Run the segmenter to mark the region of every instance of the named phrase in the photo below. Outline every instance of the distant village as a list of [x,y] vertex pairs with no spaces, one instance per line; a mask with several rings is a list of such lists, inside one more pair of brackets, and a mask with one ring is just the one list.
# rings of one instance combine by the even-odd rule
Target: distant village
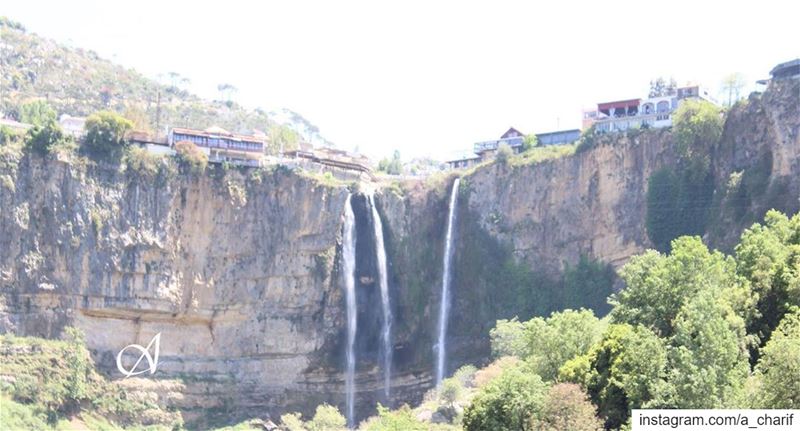
[[[215,125],[202,130],[172,127],[165,136],[159,137],[140,131],[131,131],[128,137],[130,143],[145,149],[152,154],[174,155],[176,143],[187,141],[192,143],[206,155],[209,163],[227,164],[254,167],[277,163],[308,167],[315,166],[321,170],[373,178],[373,163],[364,155],[328,147],[315,148],[307,142],[301,142],[299,148],[272,156],[266,155],[268,136],[262,132],[255,131],[250,134],[234,134]],[[635,129],[660,128],[672,126],[672,114],[686,100],[699,99],[718,104],[707,89],[699,85],[676,87],[666,95],[619,100],[599,103],[591,109],[583,111],[581,129],[561,130],[534,134],[538,146],[569,145],[578,141],[583,131],[592,128],[599,133],[612,133]],[[523,150],[528,135],[511,127],[497,139],[473,143],[472,154],[460,158],[448,160],[434,170],[469,168],[483,161],[490,160],[501,146],[506,145],[517,154]],[[800,79],[800,58],[775,66],[770,73],[772,78],[758,81],[759,84],[767,84],[770,79]],[[77,139],[82,138],[86,118],[62,114],[59,119],[59,124],[63,131]],[[0,118],[0,126],[24,131],[32,126],[8,119]],[[419,172],[423,175],[431,172]]]

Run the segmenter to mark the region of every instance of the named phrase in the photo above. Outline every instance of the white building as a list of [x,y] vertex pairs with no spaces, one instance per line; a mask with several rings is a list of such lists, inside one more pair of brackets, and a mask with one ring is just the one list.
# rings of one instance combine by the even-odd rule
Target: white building
[[715,100],[705,88],[698,86],[679,87],[673,95],[639,99],[631,99],[599,103],[596,110],[583,111],[583,127],[587,128],[594,125],[596,130],[602,132],[612,132],[640,128],[658,128],[672,126],[672,114],[684,99],[702,99],[712,103],[717,104]]

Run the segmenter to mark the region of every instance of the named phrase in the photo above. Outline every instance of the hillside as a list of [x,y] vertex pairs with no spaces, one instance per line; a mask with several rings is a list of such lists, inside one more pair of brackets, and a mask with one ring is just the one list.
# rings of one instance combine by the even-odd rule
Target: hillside
[[157,124],[161,132],[166,127],[188,127],[204,129],[214,124],[232,131],[249,132],[254,129],[266,131],[284,124],[315,144],[331,144],[320,135],[317,127],[297,113],[286,109],[270,112],[260,109],[248,109],[232,101],[205,100],[181,88],[181,77],[173,76],[166,85],[145,76],[133,69],[126,68],[100,57],[93,51],[65,45],[29,32],[19,23],[0,16],[0,111],[13,118],[23,103],[43,98],[59,112],[75,116],[85,116],[99,110],[110,109],[121,113],[136,123],[137,127],[154,130]]

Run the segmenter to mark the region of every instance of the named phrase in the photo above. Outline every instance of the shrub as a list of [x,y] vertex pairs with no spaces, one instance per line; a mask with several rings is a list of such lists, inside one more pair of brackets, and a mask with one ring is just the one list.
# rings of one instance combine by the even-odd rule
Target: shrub
[[21,122],[31,124],[35,126],[44,126],[57,121],[57,115],[55,110],[47,103],[41,100],[37,100],[31,102],[25,103],[21,106],[19,114]]
[[88,117],[85,124],[85,128],[86,134],[83,142],[83,146],[90,155],[111,160],[119,160],[125,152],[128,144],[125,138],[128,131],[132,129],[133,125],[130,121],[115,113],[107,111],[101,111]]
[[460,382],[462,386],[467,388],[474,387],[475,381],[475,376],[478,369],[473,365],[469,364],[461,367],[454,373],[453,377]]
[[595,408],[589,401],[586,394],[578,385],[569,383],[561,383],[553,386],[548,390],[542,409],[531,421],[531,429],[541,431],[561,431],[565,430],[582,431],[594,431],[602,429],[603,425],[602,421],[597,417]]
[[323,405],[317,406],[313,419],[305,424],[308,431],[336,431],[345,429],[347,424],[344,416],[339,412],[337,408],[324,403]]
[[495,157],[496,161],[503,165],[507,165],[511,157],[513,157],[514,153],[510,146],[508,144],[502,143],[498,148]]
[[490,330],[490,334],[492,355],[496,358],[507,356],[513,356],[521,358],[527,357],[528,353],[528,348],[525,333],[525,324],[520,322],[516,317],[510,320],[502,319],[497,321],[495,327]]
[[204,171],[208,162],[208,157],[202,150],[193,143],[188,141],[182,141],[175,144],[176,155],[180,165],[192,172],[200,173]]
[[28,130],[25,141],[25,147],[28,149],[41,155],[45,155],[51,152],[57,145],[66,141],[64,134],[55,122],[51,121],[42,126],[37,125]]
[[157,175],[159,170],[159,164],[162,159],[161,156],[149,153],[145,148],[132,147],[126,152],[124,160],[129,171],[134,172],[146,177],[153,177]]
[[17,142],[21,140],[22,134],[13,129],[6,126],[0,126],[0,145],[12,144]]
[[532,370],[546,381],[555,380],[560,367],[571,358],[585,353],[601,336],[603,329],[603,325],[590,310],[581,309],[576,311],[567,309],[561,312],[554,312],[546,319],[539,317],[532,319],[526,323],[526,336],[529,355],[528,362]]
[[523,430],[527,428],[533,415],[540,410],[543,404],[547,387],[540,377],[524,367],[514,367],[505,370],[500,376],[492,381],[479,391],[472,403],[464,412],[463,425],[465,431]]
[[577,145],[576,149],[576,153],[581,153],[589,150],[595,147],[599,133],[596,129],[594,125],[593,125],[582,132]]
[[287,431],[305,431],[305,430],[301,416],[299,413],[288,413],[280,416],[280,420],[284,429]]
[[360,426],[359,429],[367,431],[425,431],[431,429],[427,425],[415,418],[412,410],[408,405],[404,405],[396,411],[391,411],[379,403],[377,407],[378,412],[378,416],[371,418]]
[[792,314],[786,314],[768,342],[762,350],[761,358],[757,367],[757,373],[764,380],[757,396],[760,408],[781,409],[795,409],[800,408],[800,309],[796,309]]
[[445,403],[451,406],[457,401],[461,394],[463,390],[461,383],[455,378],[449,378],[442,381],[441,386],[439,390],[439,398],[440,402]]
[[673,131],[680,156],[688,158],[709,153],[707,149],[713,146],[718,142],[721,135],[724,121],[718,107],[706,101],[689,99],[682,102],[673,115]]
[[525,152],[535,147],[539,146],[538,138],[535,134],[532,134],[525,136],[521,150]]
[[594,345],[588,353],[569,360],[559,371],[560,380],[579,384],[587,390],[592,400],[599,408],[601,413],[606,419],[606,428],[616,429],[627,420],[631,408],[639,408],[650,398],[652,389],[662,375],[666,362],[666,349],[662,341],[650,331],[642,327],[635,328],[628,325],[611,325],[604,335],[602,341]]
[[508,356],[510,357],[505,357],[499,358],[483,368],[477,371],[475,374],[474,382],[476,387],[480,388],[486,385],[502,374],[503,370],[516,366],[519,362],[518,358]]

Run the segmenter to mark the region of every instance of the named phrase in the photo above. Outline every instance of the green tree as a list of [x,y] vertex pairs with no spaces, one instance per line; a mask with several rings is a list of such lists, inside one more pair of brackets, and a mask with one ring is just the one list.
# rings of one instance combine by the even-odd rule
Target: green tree
[[521,358],[527,357],[529,352],[525,330],[525,323],[519,321],[516,317],[510,320],[502,319],[497,321],[494,328],[490,329],[490,340],[492,355],[496,358],[507,356],[515,356]]
[[514,152],[509,145],[505,143],[501,143],[499,146],[495,155],[495,160],[499,163],[503,165],[507,165],[510,159],[514,154]]
[[378,170],[386,173],[392,175],[398,175],[402,174],[403,169],[403,165],[401,159],[400,151],[396,150],[393,153],[391,160],[385,158],[380,161],[378,166]]
[[283,427],[286,431],[306,431],[306,429],[299,413],[292,412],[281,415],[280,420]]
[[189,141],[182,141],[175,144],[176,156],[180,166],[190,172],[196,173],[200,173],[204,171],[208,162],[208,156],[198,147],[193,143]]
[[702,100],[684,100],[673,115],[673,134],[678,160],[674,167],[660,169],[651,176],[648,182],[646,226],[649,237],[659,251],[668,251],[669,241],[682,235],[702,235],[705,231],[708,220],[708,214],[714,193],[714,179],[710,167],[711,154],[720,139],[723,123],[723,118],[717,107],[710,103]]
[[390,410],[379,403],[377,407],[378,416],[371,418],[358,428],[365,431],[423,431],[430,430],[428,426],[415,418],[412,410],[408,405],[404,405],[397,410],[393,411]]
[[609,429],[616,429],[628,420],[630,409],[639,408],[651,398],[654,388],[663,376],[667,359],[666,346],[656,335],[646,328],[627,325],[611,325],[604,334],[602,340],[591,348],[588,353],[569,360],[558,372],[561,380],[579,384],[586,389],[593,403],[598,406],[601,416],[605,418],[605,426]]
[[40,100],[36,100],[34,101],[25,103],[20,107],[19,114],[21,122],[43,127],[51,123],[57,123],[57,113],[51,106],[44,101]]
[[687,99],[682,102],[673,114],[673,132],[679,153],[684,158],[698,157],[707,158],[709,154],[708,150],[717,144],[721,136],[724,120],[718,107],[709,102],[702,100]]
[[554,312],[547,320],[540,317],[532,319],[526,324],[527,360],[533,370],[545,381],[551,381],[556,379],[560,367],[573,357],[586,353],[593,344],[599,339],[603,331],[603,326],[590,310],[582,309],[577,311],[568,309],[561,312]]
[[758,407],[772,409],[800,409],[800,308],[795,308],[794,311],[784,316],[768,343],[763,347],[761,357],[756,369],[757,375],[762,381],[757,396]]
[[106,158],[110,160],[119,160],[124,153],[128,146],[126,139],[127,132],[131,130],[133,125],[130,121],[119,115],[113,112],[107,111],[102,111],[91,115],[87,119],[85,125],[86,134],[83,143],[84,147],[88,153],[102,158]]
[[456,378],[449,378],[441,381],[441,387],[439,390],[439,400],[447,405],[452,406],[459,398],[464,389],[461,384]]
[[538,137],[534,134],[528,134],[530,135],[526,135],[523,141],[522,148],[522,152],[527,152],[527,151],[536,147],[539,146]]
[[308,431],[338,431],[346,429],[346,419],[341,414],[336,407],[331,406],[327,404],[317,406],[313,419],[305,424]]
[[597,417],[595,408],[589,401],[586,394],[578,385],[569,383],[562,383],[552,386],[548,391],[541,412],[532,418],[531,429],[539,431],[593,431],[602,430],[603,422]]
[[89,375],[92,365],[85,346],[85,337],[82,331],[76,328],[68,327],[65,331],[68,345],[66,352],[66,362],[69,367],[66,386],[68,396],[75,404],[86,398],[89,391]]
[[299,149],[301,138],[297,132],[291,128],[285,125],[274,124],[269,127],[269,152],[272,154],[283,154],[283,153]]
[[504,370],[502,374],[488,383],[477,393],[472,402],[465,410],[462,424],[465,431],[480,431],[531,430],[531,420],[533,415],[540,411],[544,403],[547,386],[538,375],[523,366],[518,366]]
[[747,295],[748,289],[745,281],[735,273],[735,261],[716,251],[710,252],[698,237],[682,237],[673,241],[671,254],[666,256],[651,250],[633,258],[621,269],[620,274],[627,287],[611,297],[610,301],[614,307],[611,313],[612,320],[619,323],[640,324],[650,328],[660,336],[669,337],[674,333],[674,320],[685,303],[704,289],[711,290],[734,301],[731,305],[743,314],[752,312],[752,299]]
[[737,272],[749,281],[756,300],[758,313],[748,327],[748,332],[757,335],[762,345],[767,342],[772,331],[791,308],[800,306],[800,215],[795,215],[791,219],[776,211],[768,211],[763,224],[756,224],[742,234],[740,242],[735,249]]
[[48,154],[58,145],[67,141],[67,139],[58,125],[55,121],[50,121],[42,125],[36,125],[29,129],[26,134],[25,143],[26,148],[41,155]]
[[0,126],[0,145],[12,144],[18,142],[23,138],[23,134],[17,131],[6,126]]
[[720,296],[711,289],[706,289],[689,300],[676,318],[674,335],[670,341],[669,366],[666,382],[656,389],[650,407],[675,408],[719,408],[734,407],[733,401],[739,399],[740,392],[743,388],[749,371],[744,321],[733,309],[725,298]]
[[474,387],[475,383],[475,376],[478,369],[473,365],[469,364],[461,367],[453,374],[453,378],[459,381],[462,386],[467,388]]

